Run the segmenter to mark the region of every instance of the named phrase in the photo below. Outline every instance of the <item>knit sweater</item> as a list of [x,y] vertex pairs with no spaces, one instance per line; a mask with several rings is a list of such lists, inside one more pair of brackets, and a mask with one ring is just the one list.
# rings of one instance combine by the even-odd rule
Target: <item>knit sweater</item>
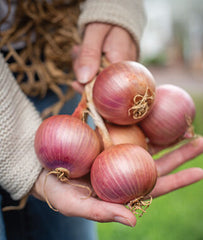
[[91,22],[101,22],[114,24],[124,28],[129,32],[134,39],[137,44],[138,48],[143,32],[146,22],[146,18],[143,0],[86,0],[81,7],[82,12],[79,18],[79,30],[81,34],[84,31],[85,25]]
[[[2,55],[0,55],[0,186],[10,193],[11,197],[15,200],[19,199],[29,192],[39,175],[42,168],[38,160],[34,150],[34,139],[35,133],[42,120],[35,108],[21,90],[4,60]],[[81,33],[83,33],[86,24],[97,21],[100,22],[115,24],[124,28],[133,36],[138,45],[145,25],[145,14],[142,0],[87,0],[81,7],[81,14],[79,18],[78,26]],[[0,7],[0,16],[4,16],[6,14],[1,12],[5,8]],[[1,5],[5,1],[0,1]]]
[[40,116],[26,96],[22,92],[2,56],[0,54],[0,185],[10,193],[13,199],[19,199],[29,191],[33,185],[41,170],[41,166],[35,154],[34,147],[34,135],[41,121]]

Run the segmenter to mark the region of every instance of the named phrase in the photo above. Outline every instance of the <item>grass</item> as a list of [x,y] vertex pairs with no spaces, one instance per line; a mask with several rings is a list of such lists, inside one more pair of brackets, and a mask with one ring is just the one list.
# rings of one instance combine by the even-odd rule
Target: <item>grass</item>
[[[143,217],[138,219],[136,227],[132,228],[116,223],[98,223],[99,240],[114,240],[112,239],[121,240],[121,239],[132,240],[136,239],[143,240],[171,240],[175,239],[182,240],[199,240],[203,239],[203,229],[202,222],[203,206],[202,202],[203,196],[203,181],[199,182],[155,199],[152,204]],[[197,111],[194,123],[195,133],[203,135],[203,98],[197,97],[193,97]],[[203,168],[203,153],[201,155],[180,167],[176,170],[179,170],[191,167],[199,167]]]

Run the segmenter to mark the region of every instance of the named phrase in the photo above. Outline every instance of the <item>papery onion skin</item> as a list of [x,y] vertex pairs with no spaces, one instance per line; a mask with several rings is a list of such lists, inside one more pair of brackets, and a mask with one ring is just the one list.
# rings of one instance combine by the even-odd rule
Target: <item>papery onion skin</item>
[[99,198],[105,201],[116,203],[127,203],[131,200],[143,196],[143,197],[150,193],[154,186],[156,182],[157,178],[157,172],[156,167],[154,161],[149,153],[141,147],[131,144],[118,144],[120,145],[115,145],[105,150],[100,154],[98,155],[93,164],[91,170],[91,183],[95,191]]
[[122,126],[109,123],[106,123],[106,126],[112,140],[113,144],[120,144],[129,143],[137,145],[142,147],[145,149],[147,149],[147,143],[146,138],[141,128],[134,124],[135,125],[132,125]]
[[[106,129],[107,127],[108,132],[113,144],[115,145],[119,144],[123,144],[128,143],[137,145],[142,147],[147,150],[148,148],[147,141],[145,136],[143,132],[140,127],[135,124],[131,125],[125,125],[127,126],[122,125],[118,125],[110,123],[105,123]],[[101,136],[99,134],[97,128],[96,131],[101,142],[101,146],[102,150],[104,148],[103,145]]]
[[[136,62],[130,61],[124,61],[112,64],[108,67],[103,70],[97,77],[94,85],[93,92],[93,100],[98,112],[100,113],[102,117],[111,122],[116,124],[123,125],[127,125],[136,123],[140,121],[148,115],[153,104],[154,99],[155,95],[155,81],[151,73],[141,64]],[[132,108],[134,106],[135,96],[139,95],[143,96],[147,94],[149,97],[147,103],[147,109],[143,110],[145,112],[139,117],[135,117]],[[139,96],[136,101],[140,99]]]
[[151,143],[160,146],[165,146],[170,145],[176,142],[181,139],[187,130],[190,126],[189,124],[194,120],[195,114],[195,105],[190,95],[183,89],[177,86],[170,84],[165,84],[157,87],[156,96],[155,102],[154,102],[152,111],[150,113],[147,118],[140,122],[140,125],[145,134],[149,139]]
[[93,161],[100,152],[100,144],[98,138],[93,129],[79,119],[69,115],[56,115],[44,120],[37,130],[35,138],[35,150],[40,162],[45,168],[49,170],[53,170],[60,167],[67,169],[69,172],[69,178],[75,178],[83,176],[89,172]]

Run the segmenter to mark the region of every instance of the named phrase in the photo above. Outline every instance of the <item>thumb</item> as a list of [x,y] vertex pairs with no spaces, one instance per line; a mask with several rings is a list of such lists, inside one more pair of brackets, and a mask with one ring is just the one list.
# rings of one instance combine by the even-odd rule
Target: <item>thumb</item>
[[88,25],[87,26],[85,32],[83,41],[80,50],[79,54],[77,58],[74,63],[74,69],[77,79],[79,82],[84,84],[91,80],[97,72],[100,65],[101,54],[102,50],[103,43],[106,36],[110,30],[112,26],[107,24],[101,23],[92,23]]

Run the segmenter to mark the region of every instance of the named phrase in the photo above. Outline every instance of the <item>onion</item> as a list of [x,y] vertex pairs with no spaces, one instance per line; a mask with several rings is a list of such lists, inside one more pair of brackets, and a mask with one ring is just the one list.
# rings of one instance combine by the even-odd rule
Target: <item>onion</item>
[[153,104],[154,99],[155,95],[155,82],[153,77],[149,71],[142,65],[136,62],[128,61],[121,62],[115,63],[107,67],[97,76],[93,89],[93,100],[97,110],[102,117],[111,122],[117,124],[122,125],[126,125],[133,124],[140,121],[148,115]]
[[41,163],[45,168],[49,170],[53,170],[58,169],[65,173],[65,175],[71,178],[75,178],[83,176],[89,172],[93,161],[100,152],[100,144],[97,136],[93,129],[79,119],[72,116],[66,115],[56,115],[58,116],[53,116],[43,121],[36,133],[35,140],[35,147],[36,153]]
[[[134,144],[142,147],[145,149],[147,149],[148,148],[146,138],[143,132],[140,127],[134,124],[135,125],[129,125],[125,126],[117,125],[110,123],[105,123],[105,125],[107,129],[113,144],[115,145],[119,144],[128,143]],[[99,133],[97,128],[96,131],[98,134],[99,138],[101,142],[101,146],[103,146],[102,139]]]
[[186,91],[181,88],[174,85],[168,84],[157,87],[156,96],[155,102],[154,102],[152,111],[150,113],[147,118],[140,122],[140,125],[145,134],[149,139],[152,144],[161,145],[161,146],[166,145],[166,146],[174,143],[183,137],[188,128],[191,127],[192,122],[195,116],[195,106],[193,101],[190,95]]
[[157,172],[154,161],[151,156],[147,151],[140,147],[132,144],[119,144],[108,148],[98,155],[93,164],[91,170],[91,181],[93,188],[100,199],[110,202],[117,203],[127,203],[132,200],[136,198],[143,197],[150,193],[154,186],[156,182],[157,176]]

